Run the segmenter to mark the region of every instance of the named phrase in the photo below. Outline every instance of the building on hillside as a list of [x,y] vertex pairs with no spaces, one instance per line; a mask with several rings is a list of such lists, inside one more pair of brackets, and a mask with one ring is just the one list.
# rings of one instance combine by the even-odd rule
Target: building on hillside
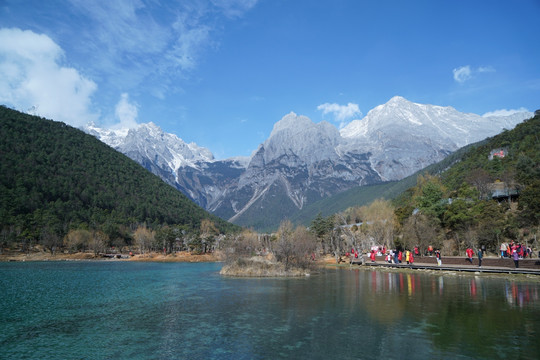
[[491,150],[489,157],[489,160],[493,160],[494,157],[503,158],[507,155],[507,149],[503,148],[497,148],[499,149],[495,149]]
[[491,198],[500,202],[515,202],[519,197],[519,190],[515,188],[510,188],[505,182],[497,181],[491,185]]

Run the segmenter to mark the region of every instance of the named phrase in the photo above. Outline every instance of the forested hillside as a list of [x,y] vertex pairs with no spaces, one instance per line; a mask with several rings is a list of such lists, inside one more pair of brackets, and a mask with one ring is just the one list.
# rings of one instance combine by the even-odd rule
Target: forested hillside
[[165,183],[159,178],[147,171],[138,164],[95,138],[65,124],[24,114],[0,105],[0,228],[2,232],[2,241],[28,241],[39,242],[50,236],[61,238],[73,229],[101,230],[109,238],[130,237],[134,228],[142,224],[155,228],[166,224],[181,226],[184,231],[197,231],[204,219],[209,219],[222,232],[238,228],[202,210],[178,191]]
[[381,199],[392,200],[398,197],[408,189],[414,187],[417,182],[419,176],[440,174],[443,170],[460,161],[464,154],[472,149],[484,144],[486,140],[468,145],[451,154],[441,161],[431,165],[401,180],[366,186],[359,186],[321,200],[307,206],[290,219],[293,223],[307,225],[317,216],[328,216],[345,210],[350,207],[357,207],[367,205],[377,199]]

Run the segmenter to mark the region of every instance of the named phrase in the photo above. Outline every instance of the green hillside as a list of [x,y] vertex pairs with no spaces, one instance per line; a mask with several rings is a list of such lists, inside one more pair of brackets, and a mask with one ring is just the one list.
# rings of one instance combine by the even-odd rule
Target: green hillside
[[92,136],[65,124],[25,114],[0,106],[0,229],[3,237],[8,235],[23,239],[39,240],[45,232],[63,236],[71,229],[83,228],[103,230],[112,238],[121,235],[123,229],[131,229],[143,223],[154,228],[164,224],[181,226],[187,231],[198,230],[203,219],[210,219],[222,233],[238,228],[203,210],[181,193],[164,182],[124,155],[111,148]]
[[439,162],[431,165],[399,181],[389,182],[366,186],[359,186],[318,201],[307,206],[290,219],[293,223],[307,225],[319,214],[325,217],[343,211],[348,208],[357,206],[357,207],[366,205],[372,202],[376,199],[381,199],[391,200],[396,198],[407,190],[415,185],[419,176],[427,174],[433,175],[441,173],[445,169],[449,168],[453,164],[459,162],[464,155],[470,150],[482,145],[486,140],[472,144],[458,150]]

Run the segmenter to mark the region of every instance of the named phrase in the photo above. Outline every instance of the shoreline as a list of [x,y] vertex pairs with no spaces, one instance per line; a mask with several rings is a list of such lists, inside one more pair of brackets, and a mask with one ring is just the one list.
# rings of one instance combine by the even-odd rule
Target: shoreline
[[[197,255],[192,254],[188,252],[179,252],[165,255],[160,253],[137,254],[130,256],[126,254],[102,254],[97,256],[92,253],[72,253],[74,254],[58,253],[54,254],[43,252],[33,252],[28,254],[22,253],[12,253],[0,254],[0,262],[21,262],[44,261],[111,261],[144,262],[221,262],[219,254],[212,253]],[[114,256],[116,255],[122,255],[121,259]]]
[[[447,265],[441,267],[431,264],[430,258],[418,261],[413,265],[401,264],[397,265],[378,260],[374,262],[368,262],[364,265],[346,262],[336,263],[334,257],[328,255],[320,258],[317,262],[320,268],[374,270],[396,271],[403,272],[425,272],[447,274],[493,275],[510,277],[518,275],[532,276],[536,278],[540,273],[540,269],[521,268],[517,269],[507,267],[487,266],[480,268],[476,265],[460,264]],[[47,252],[33,252],[28,254],[15,252],[0,254],[0,262],[24,262],[55,261],[62,262],[67,261],[140,262],[156,262],[165,263],[186,262],[191,263],[214,262],[223,262],[220,252],[197,255],[186,252],[179,252],[166,255],[159,253],[136,254],[132,256],[121,254],[123,258],[110,257],[117,254],[103,254],[96,256],[92,253],[75,253],[71,254],[63,253],[51,254]],[[459,260],[463,257],[454,257]],[[498,259],[492,257],[486,259]]]

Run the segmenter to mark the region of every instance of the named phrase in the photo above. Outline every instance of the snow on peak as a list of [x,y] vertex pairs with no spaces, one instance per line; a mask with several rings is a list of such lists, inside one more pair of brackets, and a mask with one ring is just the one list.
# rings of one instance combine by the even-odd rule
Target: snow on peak
[[275,123],[272,131],[270,137],[281,131],[287,130],[290,131],[296,131],[298,132],[307,127],[311,126],[313,123],[308,117],[304,116],[298,116],[295,112],[291,112],[286,115],[279,121]]
[[388,101],[386,105],[403,104],[407,104],[411,103],[411,102],[403,97],[399,96],[394,96]]
[[263,143],[265,160],[267,162],[285,155],[294,155],[306,163],[311,163],[319,159],[331,157],[335,157],[335,148],[341,143],[341,137],[336,127],[324,121],[316,124],[307,117],[290,112],[275,124],[272,132],[269,138]]
[[446,142],[451,141],[457,147],[461,147],[467,144],[481,140],[486,137],[495,135],[505,128],[512,128],[532,113],[519,113],[505,117],[484,117],[476,114],[462,113],[449,106],[441,106],[413,103],[400,96],[395,96],[386,103],[380,105],[369,111],[363,119],[353,121],[339,131],[344,138],[358,139],[365,138],[392,138],[399,139],[403,134],[408,133],[427,138],[437,137]]
[[200,161],[209,162],[215,161],[213,155],[209,149],[200,147],[194,143],[187,144],[176,135],[165,132],[153,122],[139,124],[137,127],[129,129],[125,128],[121,129],[107,129],[99,128],[92,124],[87,125],[84,130],[114,148],[131,156],[136,156],[145,157],[154,161],[163,167],[169,168],[171,172],[175,173],[180,166],[197,166],[196,163]]

